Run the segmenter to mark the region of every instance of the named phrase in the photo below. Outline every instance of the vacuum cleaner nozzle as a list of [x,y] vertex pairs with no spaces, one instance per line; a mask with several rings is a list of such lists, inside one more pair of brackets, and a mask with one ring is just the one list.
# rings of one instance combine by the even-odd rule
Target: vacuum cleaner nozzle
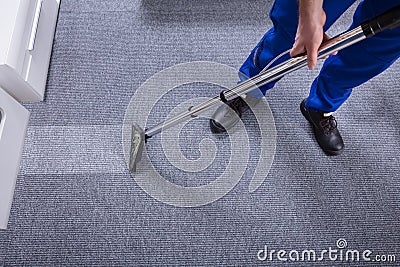
[[141,160],[142,153],[145,141],[145,131],[136,124],[133,124],[132,127],[131,143],[130,156],[129,169],[131,172],[135,172],[137,163]]

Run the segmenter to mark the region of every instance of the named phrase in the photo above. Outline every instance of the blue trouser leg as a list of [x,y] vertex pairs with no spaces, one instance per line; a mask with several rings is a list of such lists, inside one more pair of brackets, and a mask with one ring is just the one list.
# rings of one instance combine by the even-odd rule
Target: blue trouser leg
[[[336,111],[347,99],[350,95],[353,88],[369,80],[385,70],[395,61],[400,57],[400,28],[392,30],[387,30],[340,51],[337,56],[332,56],[326,60],[319,75],[314,81],[311,87],[310,94],[306,102],[306,108],[328,112]],[[360,3],[354,15],[353,22],[350,28],[356,27],[363,21],[383,12],[392,7],[400,4],[400,0],[365,0]]]
[[[270,17],[273,23],[273,27],[263,36],[261,40],[253,50],[241,67],[239,73],[240,80],[244,80],[248,78],[256,75],[274,58],[281,53],[291,48],[294,42],[298,23],[298,8],[297,1],[293,0],[276,0],[270,12]],[[341,0],[339,1],[324,1],[324,10],[326,10],[327,20],[325,26],[326,31],[355,0]],[[274,81],[265,85],[260,88],[261,92],[265,94],[267,90],[273,87],[277,81]],[[288,54],[275,62],[273,65],[278,64],[289,58]]]

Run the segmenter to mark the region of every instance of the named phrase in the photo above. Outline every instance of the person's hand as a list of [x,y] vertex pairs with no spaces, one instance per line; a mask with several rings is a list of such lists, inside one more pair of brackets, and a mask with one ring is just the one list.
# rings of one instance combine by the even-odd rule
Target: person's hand
[[326,15],[322,8],[322,0],[307,1],[299,1],[299,22],[294,44],[289,54],[293,57],[300,54],[307,52],[307,57],[308,65],[309,69],[315,69],[317,61],[318,50],[320,46],[323,41],[330,38],[324,33],[323,27],[326,21]]

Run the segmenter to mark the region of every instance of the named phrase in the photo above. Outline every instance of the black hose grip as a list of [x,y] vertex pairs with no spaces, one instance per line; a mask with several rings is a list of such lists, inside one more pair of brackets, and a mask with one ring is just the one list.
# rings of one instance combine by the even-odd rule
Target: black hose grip
[[399,5],[395,7],[394,7],[383,13],[367,21],[362,23],[361,26],[364,34],[367,38],[372,36],[387,29],[393,29],[400,26],[400,5]]

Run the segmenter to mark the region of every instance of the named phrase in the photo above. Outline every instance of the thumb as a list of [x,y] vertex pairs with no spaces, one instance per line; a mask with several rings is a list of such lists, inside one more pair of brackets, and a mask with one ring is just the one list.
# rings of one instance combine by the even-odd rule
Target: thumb
[[290,55],[291,57],[295,57],[305,52],[306,51],[304,46],[300,46],[296,41],[295,43],[290,51]]

